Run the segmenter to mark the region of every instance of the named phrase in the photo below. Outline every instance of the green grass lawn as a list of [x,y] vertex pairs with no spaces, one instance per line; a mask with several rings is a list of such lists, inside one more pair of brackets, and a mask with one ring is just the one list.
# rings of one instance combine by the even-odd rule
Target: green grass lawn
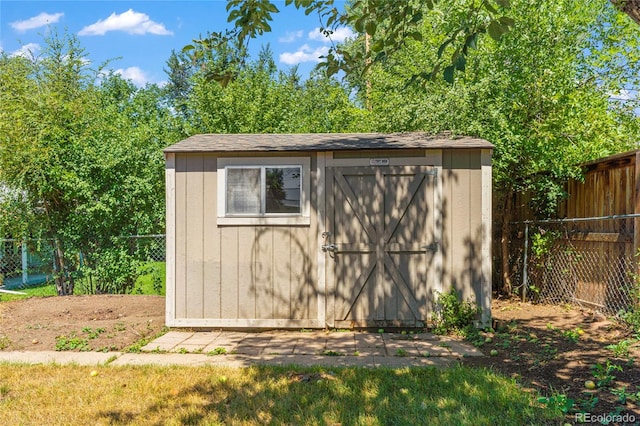
[[407,368],[395,369],[264,367],[236,368],[212,367],[127,367],[103,366],[98,367],[39,365],[0,365],[0,424],[152,424],[175,425],[187,424],[230,425],[292,424],[307,425],[497,425],[556,424],[562,417],[536,404],[534,395],[523,391],[516,383],[487,370],[456,367],[448,369],[426,368]]
[[50,283],[45,283],[37,285],[31,286],[24,288],[19,288],[12,290],[18,292],[25,293],[24,295],[3,293],[0,293],[0,301],[4,301],[17,300],[25,299],[31,297],[40,297],[53,296],[57,295],[56,289],[54,284]]

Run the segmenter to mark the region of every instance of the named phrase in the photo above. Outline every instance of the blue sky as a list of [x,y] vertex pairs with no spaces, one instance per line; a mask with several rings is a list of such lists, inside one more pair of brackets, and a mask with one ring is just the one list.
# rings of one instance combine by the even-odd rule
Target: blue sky
[[[95,67],[110,59],[109,67],[140,86],[148,83],[164,84],[167,78],[163,70],[172,50],[179,51],[194,39],[211,31],[220,31],[228,27],[225,0],[181,1],[177,0],[115,1],[50,1],[0,0],[0,49],[11,56],[29,51],[37,56],[41,54],[45,34],[54,26],[61,35],[65,30],[76,35]],[[275,1],[281,13],[275,14],[271,33],[250,42],[250,49],[254,58],[262,45],[270,44],[279,69],[287,70],[298,63],[301,75],[305,78],[331,44],[324,38],[318,31],[320,24],[317,14],[307,15],[291,6],[286,7],[283,1]],[[347,28],[335,32],[334,41],[340,41],[352,34]],[[337,6],[342,6],[343,2],[336,1]]]

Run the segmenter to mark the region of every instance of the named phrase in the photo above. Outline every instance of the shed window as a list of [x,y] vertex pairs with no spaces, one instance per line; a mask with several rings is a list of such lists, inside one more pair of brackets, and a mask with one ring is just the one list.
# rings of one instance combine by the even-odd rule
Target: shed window
[[310,157],[218,157],[218,225],[310,225]]
[[260,167],[228,167],[226,179],[226,214],[231,215],[238,215],[301,214],[301,200],[302,168],[298,166],[284,166],[272,167],[262,166]]

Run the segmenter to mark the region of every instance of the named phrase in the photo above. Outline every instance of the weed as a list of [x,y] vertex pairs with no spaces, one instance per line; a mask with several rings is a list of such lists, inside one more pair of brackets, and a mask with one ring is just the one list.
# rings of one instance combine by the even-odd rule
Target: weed
[[118,332],[125,331],[126,329],[126,324],[123,322],[117,322],[114,327],[114,331]]
[[492,340],[485,340],[491,338],[485,337],[480,331],[480,330],[474,327],[467,327],[465,330],[465,339],[471,343],[476,347],[482,347],[486,343],[490,343]]
[[117,360],[118,356],[117,355],[113,355],[107,359],[104,363],[104,365],[107,365]]
[[565,415],[573,409],[575,402],[573,399],[569,398],[564,394],[560,394],[552,390],[552,395],[548,397],[539,397],[537,401],[544,404],[553,411],[559,411]]
[[101,352],[106,353],[112,351],[116,351],[117,349],[117,347],[113,345],[111,346],[105,346],[96,350],[96,352]]
[[622,371],[622,367],[611,363],[609,359],[604,366],[599,363],[591,366],[592,375],[596,380],[596,387],[601,388],[606,387],[610,385],[612,381],[617,377],[612,374],[616,371]]
[[0,384],[0,400],[8,395],[10,390],[8,385],[4,384]]
[[630,352],[630,348],[632,344],[632,340],[626,339],[615,344],[611,344],[606,346],[605,348],[611,350],[617,358],[624,358],[629,356]]
[[34,325],[28,324],[26,327],[26,329],[34,329],[34,330],[47,328],[47,326],[44,326],[40,324],[32,324]]
[[182,347],[178,349],[177,352],[181,354],[188,354],[189,352],[186,348]]
[[399,357],[403,357],[407,356],[407,351],[401,348],[398,348],[395,355]]
[[69,336],[60,336],[56,338],[55,351],[71,351],[76,350],[85,351],[90,350],[88,343],[88,339],[79,337],[73,333]]
[[543,357],[547,359],[551,359],[555,358],[556,354],[557,354],[558,350],[557,348],[548,343],[546,343],[542,345],[542,353]]
[[378,329],[378,333],[383,334],[384,333],[384,329],[383,328],[379,328],[381,329]]
[[146,346],[147,344],[165,334],[169,331],[169,328],[165,326],[159,332],[154,335],[144,337],[135,343],[124,350],[126,352],[133,353],[137,353],[141,352],[142,347]]
[[459,333],[467,327],[473,324],[474,321],[481,312],[481,308],[471,301],[462,301],[454,288],[448,293],[438,293],[438,297],[435,308],[436,316],[435,321],[436,325],[434,331],[436,334]]
[[327,356],[340,356],[341,354],[341,353],[331,350],[326,350],[321,353],[321,354]]
[[588,399],[583,399],[579,400],[580,409],[584,412],[594,412],[595,407],[597,404],[599,400],[599,398],[593,394],[590,394]]
[[7,349],[10,345],[11,343],[9,338],[5,336],[0,336],[0,350],[2,350]]
[[625,405],[628,401],[637,402],[640,398],[640,391],[633,393],[628,393],[626,386],[619,389],[615,389],[611,390],[611,394],[612,394],[618,397],[618,403]]
[[106,329],[102,328],[96,328],[94,331],[92,328],[88,327],[84,327],[81,331],[89,336],[86,337],[90,340],[98,338],[100,334],[106,333]]
[[573,343],[577,343],[579,341],[580,337],[585,332],[579,327],[575,328],[577,329],[571,330],[566,330],[562,332],[563,337],[569,341]]
[[207,355],[212,356],[219,355],[223,355],[227,354],[227,352],[226,348],[222,347],[216,347],[214,350],[207,352]]
[[506,339],[501,342],[496,345],[504,349],[508,349],[511,345],[511,341],[508,339]]

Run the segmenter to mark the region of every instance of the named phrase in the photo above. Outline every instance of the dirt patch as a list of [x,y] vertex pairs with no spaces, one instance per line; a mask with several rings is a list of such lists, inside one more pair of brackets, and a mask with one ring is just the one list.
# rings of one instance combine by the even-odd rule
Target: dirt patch
[[[490,341],[475,340],[486,357],[468,358],[463,361],[466,365],[489,368],[514,378],[525,386],[549,398],[545,404],[568,408],[574,403],[567,413],[567,420],[573,423],[576,419],[576,413],[588,413],[592,415],[631,414],[635,416],[635,421],[640,421],[640,346],[638,337],[616,322],[596,313],[568,306],[537,305],[511,300],[493,300],[492,312],[495,332],[481,334]],[[587,389],[592,384],[585,385],[587,381],[592,381],[596,389]],[[613,421],[609,424],[624,424]],[[607,347],[616,344],[615,348]]]
[[165,298],[160,296],[124,295],[92,295],[80,296],[33,298],[0,303],[0,349],[6,351],[38,351],[59,349],[82,351],[109,351],[124,350],[145,338],[156,335],[164,327]]

